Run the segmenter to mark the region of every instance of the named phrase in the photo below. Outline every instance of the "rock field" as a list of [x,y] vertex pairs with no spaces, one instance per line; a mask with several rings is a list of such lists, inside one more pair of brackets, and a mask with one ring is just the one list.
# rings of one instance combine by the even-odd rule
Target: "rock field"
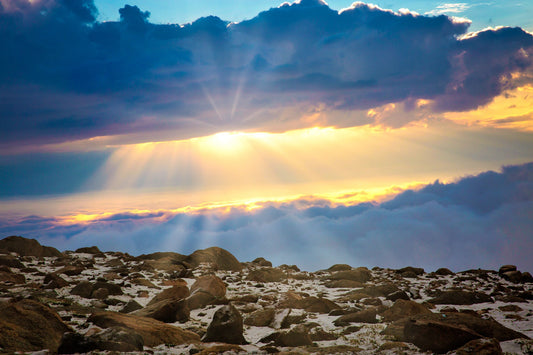
[[0,353],[116,353],[133,352],[153,354],[266,354],[270,353],[301,354],[533,354],[533,277],[511,265],[504,265],[497,271],[476,269],[455,273],[445,268],[430,272],[414,267],[398,269],[368,268],[338,264],[316,272],[300,271],[296,265],[273,266],[262,257],[250,262],[240,262],[228,251],[215,247],[197,251],[189,255],[167,252],[136,256],[120,252],[102,252],[95,246],[61,253],[55,248],[41,246],[37,241],[20,237],[8,237],[0,240]]

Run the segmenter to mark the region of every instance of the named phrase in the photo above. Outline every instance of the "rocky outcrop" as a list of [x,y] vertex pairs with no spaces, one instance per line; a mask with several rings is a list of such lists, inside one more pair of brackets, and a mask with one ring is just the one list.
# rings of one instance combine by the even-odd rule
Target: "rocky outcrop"
[[135,316],[134,315],[111,312],[99,312],[89,316],[88,321],[102,328],[108,328],[117,326],[129,329],[142,337],[145,346],[153,347],[162,344],[186,344],[200,342],[200,337],[195,333],[176,327],[167,324],[151,318]]
[[167,323],[181,322],[182,323],[189,320],[190,311],[188,303],[185,299],[164,299],[154,303],[149,303],[146,307],[133,312],[131,314],[139,316],[152,318]]
[[22,351],[27,352],[47,349],[51,352],[56,352],[59,346],[63,333],[70,331],[70,329],[61,319],[57,313],[47,306],[32,300],[23,300],[19,301],[0,302],[0,347],[3,352],[13,352]]
[[14,252],[22,256],[50,257],[63,257],[64,255],[55,248],[46,246],[42,246],[37,240],[33,239],[29,239],[18,236],[10,236],[0,240],[0,249],[4,249],[10,252]]
[[428,314],[433,313],[425,305],[412,301],[398,299],[393,305],[392,307],[384,311],[381,315],[385,322],[389,322],[396,321],[403,318],[414,316],[420,314]]
[[436,297],[428,301],[429,303],[436,304],[466,305],[489,302],[493,302],[493,299],[489,295],[479,292],[474,292],[458,290],[451,290],[442,292]]
[[226,293],[226,287],[224,283],[221,279],[214,275],[207,275],[205,276],[199,277],[191,287],[191,295],[187,299],[189,307],[191,310],[203,307],[211,303],[224,298]]
[[279,282],[287,278],[287,275],[281,270],[276,268],[267,267],[263,268],[252,270],[248,273],[247,280],[259,282]]
[[127,352],[142,351],[144,347],[144,342],[142,337],[131,329],[120,327],[111,327],[87,337],[77,333],[65,333],[58,349],[58,354],[65,354],[84,353],[96,350],[118,352]]

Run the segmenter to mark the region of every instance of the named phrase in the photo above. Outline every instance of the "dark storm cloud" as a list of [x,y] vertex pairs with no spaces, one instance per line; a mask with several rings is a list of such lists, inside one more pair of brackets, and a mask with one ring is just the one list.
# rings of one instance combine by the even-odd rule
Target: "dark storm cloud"
[[[418,98],[433,99],[437,110],[468,110],[486,103],[503,91],[517,84],[511,73],[532,71],[533,37],[519,28],[503,28],[481,32],[461,40],[469,25],[444,16],[430,17],[406,13],[400,14],[359,3],[339,13],[318,0],[304,0],[268,10],[247,21],[232,25],[212,15],[186,25],[149,23],[149,11],[127,5],[120,10],[120,22],[96,22],[97,10],[91,0],[2,0],[0,10],[0,138],[4,149],[14,143],[57,142],[106,135],[175,130],[180,138],[248,128],[281,130],[304,125],[297,113],[309,112],[310,108],[349,110],[369,108],[391,102],[412,102]],[[292,108],[291,115],[280,116],[281,110]]]
[[251,211],[235,208],[225,213],[209,210],[196,214],[163,215],[159,212],[136,215],[126,213],[108,217],[85,225],[71,225],[59,224],[54,220],[31,216],[22,221],[4,221],[0,223],[0,230],[4,235],[17,234],[37,238],[43,243],[63,249],[75,249],[82,246],[97,245],[103,250],[120,250],[135,254],[172,250],[181,253],[189,253],[197,249],[217,245],[227,249],[244,261],[263,256],[278,264],[290,262],[308,269],[326,268],[335,263],[348,263],[354,265],[393,267],[416,265],[432,270],[445,266],[457,271],[477,267],[494,269],[509,263],[517,265],[523,270],[533,271],[533,262],[530,255],[533,245],[531,236],[533,205],[533,162],[525,165],[504,167],[502,172],[487,172],[446,184],[436,182],[416,191],[407,191],[382,204],[367,203],[351,206],[332,206],[323,201],[317,201],[317,206],[312,206],[311,199],[278,204],[269,203],[263,208]]

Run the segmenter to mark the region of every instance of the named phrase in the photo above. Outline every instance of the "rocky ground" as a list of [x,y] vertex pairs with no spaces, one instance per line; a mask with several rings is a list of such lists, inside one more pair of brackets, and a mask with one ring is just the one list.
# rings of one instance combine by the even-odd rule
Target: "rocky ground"
[[157,354],[279,353],[312,354],[410,354],[433,353],[476,354],[532,354],[533,347],[533,279],[529,273],[517,271],[513,265],[505,265],[498,271],[477,269],[454,273],[444,268],[428,273],[422,269],[410,267],[395,270],[376,267],[371,270],[339,264],[317,272],[303,272],[293,265],[273,266],[263,257],[243,264],[227,251],[215,247],[197,251],[190,255],[167,252],[134,257],[120,252],[101,252],[95,246],[62,253],[53,248],[41,246],[37,241],[18,237],[0,239],[0,353],[33,352],[72,353],[139,352]]

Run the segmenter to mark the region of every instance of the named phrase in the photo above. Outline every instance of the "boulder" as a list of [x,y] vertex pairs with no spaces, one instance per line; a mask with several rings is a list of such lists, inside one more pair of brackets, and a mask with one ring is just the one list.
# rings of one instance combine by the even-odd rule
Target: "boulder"
[[4,266],[12,268],[16,268],[21,269],[25,267],[23,263],[16,257],[11,255],[0,255],[0,266]]
[[505,265],[501,266],[498,272],[501,275],[505,273],[505,272],[516,271],[517,271],[517,267],[514,265]]
[[217,269],[222,270],[238,271],[242,270],[242,266],[240,262],[230,253],[222,248],[216,247],[211,247],[209,248],[195,251],[190,255],[185,258],[185,261],[190,264],[194,267],[198,267],[202,263],[209,263],[215,266]]
[[98,281],[94,284],[93,289],[93,291],[102,288],[106,289],[108,291],[109,295],[120,295],[124,294],[120,286],[110,282]]
[[503,278],[511,282],[516,283],[521,283],[522,281],[522,274],[520,271],[514,270],[515,271],[510,271],[504,272],[500,274]]
[[406,322],[404,329],[404,341],[412,343],[424,351],[431,351],[435,353],[444,353],[458,348],[470,341],[481,337],[479,334],[468,328],[463,326],[431,320],[418,319]]
[[22,256],[50,257],[63,257],[64,255],[55,248],[51,247],[43,246],[35,239],[29,239],[18,236],[10,236],[0,240],[0,249],[4,249],[10,252],[14,252]]
[[440,268],[435,271],[436,276],[437,275],[442,276],[450,275],[454,275],[454,273],[450,270],[447,268]]
[[424,274],[424,269],[422,268],[418,268],[410,266],[409,266],[396,270],[396,273],[401,274],[411,273],[417,276]]
[[88,281],[81,281],[70,291],[71,295],[77,295],[84,298],[90,298],[93,290],[93,285]]
[[254,264],[256,264],[260,266],[272,267],[272,263],[271,262],[267,260],[262,257],[258,257],[251,262]]
[[471,354],[482,355],[503,355],[503,352],[499,342],[497,339],[489,338],[481,338],[479,339],[472,340],[467,343],[455,351],[455,355],[467,355]]
[[367,309],[352,313],[347,314],[340,317],[335,320],[334,323],[337,326],[343,326],[347,325],[352,322],[361,323],[378,323],[377,316],[377,307],[372,307]]
[[63,334],[71,330],[61,319],[57,313],[47,306],[38,302],[27,299],[24,300],[3,302],[0,303],[0,349],[4,352],[9,353],[20,352],[29,352],[47,349],[53,353],[57,351]]
[[0,267],[0,283],[1,283],[24,284],[26,281],[25,275],[13,273],[8,267]]
[[68,265],[56,271],[55,274],[64,274],[68,276],[76,276],[81,274],[85,269],[85,267]]
[[247,344],[247,343],[243,335],[243,321],[241,315],[235,307],[231,305],[226,305],[218,309],[215,313],[211,322],[208,327],[205,335],[202,340],[204,342],[219,342],[233,344]]
[[43,282],[44,288],[49,289],[57,289],[65,287],[69,285],[69,283],[61,277],[58,275],[53,273],[51,274],[47,274],[44,279]]
[[399,290],[399,291],[394,292],[386,296],[386,300],[387,299],[391,301],[395,301],[400,299],[405,300],[410,300],[410,298],[408,294],[404,291],[403,290]]
[[118,312],[123,313],[130,313],[143,308],[139,303],[134,300],[131,300]]
[[97,246],[92,246],[90,247],[83,247],[76,249],[75,253],[79,253],[96,254],[102,254],[102,253]]
[[265,283],[266,282],[279,282],[287,278],[287,275],[282,270],[275,268],[267,267],[265,268],[251,270],[247,276],[247,280]]
[[91,298],[101,300],[106,300],[109,295],[109,291],[105,288],[97,288],[99,289],[94,289],[91,295]]
[[413,301],[407,300],[399,299],[395,301],[392,307],[384,311],[381,315],[385,322],[390,322],[398,320],[407,317],[409,317],[420,314],[426,314],[433,313],[424,305]]
[[191,310],[204,307],[209,304],[225,298],[226,288],[224,283],[221,279],[214,275],[206,275],[198,278],[191,287],[191,295],[187,299],[189,306]]
[[165,300],[179,300],[187,298],[190,294],[188,287],[185,285],[176,285],[171,287],[164,290],[153,297],[147,305],[151,305],[159,302]]
[[492,297],[486,294],[480,292],[476,292],[457,290],[453,290],[449,291],[445,291],[441,292],[438,296],[434,298],[429,300],[428,302],[434,304],[441,304],[464,305],[469,305],[488,302],[493,302]]
[[199,342],[200,338],[197,334],[159,321],[152,318],[135,316],[130,314],[125,314],[113,312],[98,312],[91,315],[87,321],[92,323],[102,328],[108,328],[118,326],[130,329],[141,336],[145,346],[152,347],[162,344],[172,344],[177,345],[195,343]]
[[[426,327],[425,324],[429,324],[428,322],[448,324],[463,329],[467,329],[478,335],[477,338],[485,337],[488,338],[495,338],[501,341],[505,341],[520,338],[528,338],[524,334],[505,327],[499,323],[492,319],[485,319],[475,315],[466,313],[453,312],[451,313],[442,313],[420,314],[407,318],[401,319],[392,323],[385,329],[384,334],[393,335],[400,341],[407,341],[405,331],[407,324],[414,323],[421,325],[426,329],[431,326]],[[434,327],[439,329],[440,325]],[[466,342],[457,346],[458,347],[466,343]]]
[[190,311],[189,309],[188,302],[184,299],[165,299],[154,303],[151,303],[144,308],[138,310],[131,313],[131,314],[139,316],[152,318],[166,323],[185,322],[189,320]]
[[302,325],[298,325],[288,331],[278,333],[274,341],[274,345],[284,347],[290,347],[307,346],[312,344],[308,329]]
[[363,287],[363,283],[358,281],[348,280],[334,280],[332,281],[326,282],[324,285],[329,288],[359,288]]
[[521,282],[524,283],[533,283],[533,276],[528,272],[523,272],[521,276],[522,276],[522,278]]
[[364,283],[370,280],[371,274],[368,268],[360,267],[352,270],[339,271],[334,273],[327,278],[330,280],[350,280],[359,282]]
[[352,268],[350,265],[346,264],[335,264],[333,265],[327,269],[327,271],[332,272],[342,271],[351,270]]
[[110,327],[101,332],[86,337],[80,334],[74,333],[65,333],[62,339],[58,350],[58,354],[63,354],[86,353],[96,350],[118,352],[127,352],[142,351],[144,346],[143,338],[132,330],[127,328],[119,327]]
[[275,315],[275,310],[272,308],[265,308],[254,311],[245,318],[244,323],[246,325],[262,327],[270,325],[274,319]]

